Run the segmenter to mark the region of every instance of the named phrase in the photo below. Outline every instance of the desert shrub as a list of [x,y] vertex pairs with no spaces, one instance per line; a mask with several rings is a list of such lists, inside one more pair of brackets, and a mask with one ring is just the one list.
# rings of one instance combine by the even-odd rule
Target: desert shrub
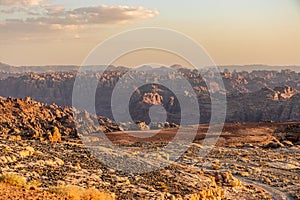
[[30,189],[31,188],[38,189],[42,184],[43,183],[39,180],[32,180],[28,182],[27,185]]
[[81,188],[77,186],[59,186],[57,187],[53,187],[49,188],[49,191],[56,194],[60,195],[73,200],[115,200],[114,195],[107,192],[103,192],[95,189],[87,189]]
[[24,177],[11,173],[8,173],[0,175],[0,183],[9,185],[14,186],[26,186],[26,179]]

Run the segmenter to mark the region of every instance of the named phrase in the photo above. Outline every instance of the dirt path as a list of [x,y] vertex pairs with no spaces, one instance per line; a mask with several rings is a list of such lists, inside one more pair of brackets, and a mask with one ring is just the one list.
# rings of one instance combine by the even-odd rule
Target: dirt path
[[[257,181],[254,181],[244,177],[238,175],[234,175],[234,177],[235,177],[242,181],[243,183],[250,184],[254,185],[256,188],[265,190],[266,192],[270,194],[273,200],[293,200],[295,199],[291,197],[287,194],[286,193],[276,189],[272,187]],[[206,170],[204,171],[209,171],[216,172],[216,170],[213,170],[203,167],[200,168]],[[227,169],[223,169],[225,170],[217,170],[218,172],[227,171]]]
[[256,181],[251,180],[237,175],[234,176],[239,179],[243,182],[245,183],[254,185],[257,188],[263,189],[264,190],[270,194],[274,200],[294,200],[294,198],[290,197],[289,196],[289,195],[274,188],[269,186]]

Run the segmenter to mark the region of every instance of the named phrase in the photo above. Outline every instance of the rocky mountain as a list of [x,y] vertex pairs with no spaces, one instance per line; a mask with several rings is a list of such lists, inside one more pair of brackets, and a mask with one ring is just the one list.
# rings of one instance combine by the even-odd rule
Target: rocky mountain
[[78,134],[75,128],[73,113],[77,112],[78,121],[96,121],[101,125],[97,127],[92,125],[89,128],[94,132],[98,131],[107,132],[120,131],[119,127],[110,120],[103,117],[96,117],[91,115],[86,112],[80,112],[70,108],[71,107],[62,107],[55,104],[45,104],[34,101],[29,97],[24,99],[6,98],[0,98],[0,133],[3,137],[7,137],[14,140],[29,139],[37,139],[43,141],[45,140],[53,142],[60,142],[67,138],[77,138]]
[[265,87],[258,91],[251,93],[247,93],[243,95],[233,96],[235,97],[229,97],[228,103],[227,116],[228,121],[234,122],[241,121],[253,122],[264,121],[299,121],[299,114],[300,104],[298,103],[300,99],[300,95],[298,91],[287,86],[285,87],[278,87],[273,89]]
[[[230,72],[225,70],[221,75],[225,86],[227,98],[227,122],[246,122],[269,121],[293,121],[300,120],[299,109],[300,74],[291,70],[274,71]],[[20,76],[11,76],[0,79],[0,95],[7,97],[25,98],[29,96],[38,101],[49,104],[55,103],[64,106],[72,106],[72,92],[74,83],[76,76],[82,76],[88,81],[94,78],[99,79],[96,95],[96,110],[98,115],[113,119],[113,115],[111,109],[111,99],[114,89],[118,82],[127,73],[126,68],[118,68],[110,67],[110,69],[104,72],[102,76],[92,70],[86,74],[81,75],[74,72],[36,73],[27,73]],[[170,80],[175,82],[184,79],[188,80],[197,96],[200,108],[201,118],[199,123],[206,123],[210,121],[211,100],[205,80],[201,74],[194,70],[186,69],[176,66],[177,73],[171,72],[166,69],[162,69],[164,73],[159,73],[159,69],[150,70],[148,67],[146,71],[133,71],[126,79],[127,83],[133,80],[148,83],[142,87],[138,88],[133,83],[124,86],[119,94],[125,96],[129,90],[133,92],[129,106],[131,116],[134,121],[144,121],[149,123],[149,109],[154,105],[161,105],[166,109],[168,114],[167,118],[168,122],[180,124],[180,115],[181,109],[175,93],[180,92],[186,97],[191,94],[179,84],[174,84],[173,91],[158,84],[152,84],[159,80]],[[218,94],[221,90],[221,86],[212,79],[209,83],[213,93]],[[207,71],[203,73],[210,74],[210,77],[214,77],[214,71]],[[191,105],[187,101],[186,105]]]
[[0,62],[0,72],[13,73],[17,73],[15,74],[22,73],[28,73],[32,72],[37,73],[44,73],[49,72],[47,73],[56,72],[73,71],[78,70],[79,67],[74,65],[56,66],[18,66],[20,67],[13,66],[3,63]]

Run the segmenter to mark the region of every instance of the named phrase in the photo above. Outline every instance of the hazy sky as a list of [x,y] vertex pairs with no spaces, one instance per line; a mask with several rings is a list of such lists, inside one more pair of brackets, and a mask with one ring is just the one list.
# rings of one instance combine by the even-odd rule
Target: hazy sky
[[140,27],[150,26],[170,28],[183,33],[193,38],[204,46],[217,65],[240,64],[253,64],[257,63],[275,65],[300,65],[300,0],[167,0],[61,0],[0,0],[0,62],[16,65],[81,64],[90,51],[99,43],[110,36],[129,29]]

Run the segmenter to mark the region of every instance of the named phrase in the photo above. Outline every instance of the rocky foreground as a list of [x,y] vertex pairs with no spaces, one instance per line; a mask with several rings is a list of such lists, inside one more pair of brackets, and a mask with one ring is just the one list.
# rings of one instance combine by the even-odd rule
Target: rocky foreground
[[[206,157],[201,157],[198,152],[208,147],[201,146],[207,126],[203,125],[199,126],[199,132],[194,142],[185,153],[175,162],[170,163],[167,167],[149,173],[135,174],[129,174],[109,168],[91,153],[80,140],[79,135],[74,127],[71,109],[52,105],[41,104],[28,99],[13,99],[9,98],[0,100],[0,167],[1,171],[0,182],[1,193],[0,199],[38,199],[67,199],[76,198],[68,193],[70,187],[75,187],[75,191],[80,191],[77,187],[83,188],[105,199],[260,199],[300,199],[300,142],[299,138],[300,130],[300,123],[280,123],[227,124],[217,144]],[[98,118],[101,130],[107,130],[106,136],[116,145],[141,151],[163,147],[176,135],[177,128],[163,130],[155,136],[148,139],[137,139],[121,132],[111,132],[118,130],[115,124],[104,118]],[[23,178],[24,183],[18,186],[11,186],[5,177],[15,175]],[[96,195],[89,195],[81,199],[97,199]],[[109,158],[111,150],[102,148]],[[168,156],[159,156],[159,160],[168,160]],[[93,118],[83,112],[83,116]],[[136,164],[130,167],[135,168]]]

